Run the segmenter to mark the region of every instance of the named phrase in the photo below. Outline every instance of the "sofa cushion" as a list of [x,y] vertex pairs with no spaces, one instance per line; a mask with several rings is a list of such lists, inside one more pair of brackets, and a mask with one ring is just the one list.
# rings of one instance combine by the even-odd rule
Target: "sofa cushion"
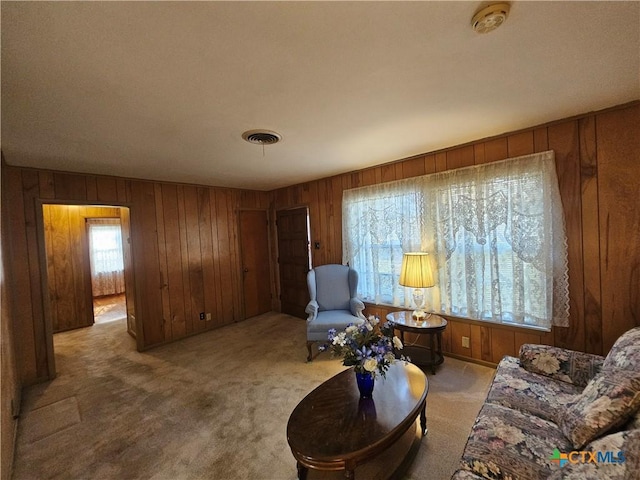
[[582,389],[572,384],[559,381],[554,381],[545,376],[530,372],[520,367],[518,359],[506,355],[500,363],[497,369],[487,397],[487,402],[496,404],[533,414],[544,419],[558,423],[558,413],[563,411],[565,405],[575,399],[575,395],[581,393]]
[[565,451],[571,450],[571,445],[557,426],[551,422],[529,414],[487,402],[482,408],[471,431],[461,461],[461,467],[485,479],[510,480],[531,480],[547,478],[559,466],[551,461],[550,456],[555,448]]
[[604,361],[603,368],[620,368],[640,371],[640,327],[636,327],[626,332],[618,338],[609,352]]
[[595,462],[591,457],[573,456],[572,461],[568,461],[563,467],[552,475],[548,480],[578,480],[593,479],[624,480],[636,478],[640,469],[640,430],[618,432],[601,438],[592,442],[585,447],[585,451],[596,452]]
[[562,430],[576,449],[580,449],[586,444],[615,427],[623,424],[640,408],[640,373],[629,370],[604,370],[593,379],[575,400],[565,406],[559,424]]
[[522,367],[530,372],[539,374],[565,382],[574,384],[584,388],[590,380],[597,374],[602,366],[605,357],[546,345],[525,344],[520,347],[519,357]]

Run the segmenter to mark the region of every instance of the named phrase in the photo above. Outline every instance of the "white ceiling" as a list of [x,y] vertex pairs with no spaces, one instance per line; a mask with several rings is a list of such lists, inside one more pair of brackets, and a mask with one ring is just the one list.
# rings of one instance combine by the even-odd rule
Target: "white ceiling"
[[[470,28],[471,17],[485,2],[7,2],[2,2],[1,146],[8,164],[129,177],[266,190],[367,167],[554,120],[640,99],[640,2],[511,2],[511,15],[500,29],[481,36]],[[263,147],[244,142],[242,132],[258,127],[278,131],[284,139],[278,144]]]

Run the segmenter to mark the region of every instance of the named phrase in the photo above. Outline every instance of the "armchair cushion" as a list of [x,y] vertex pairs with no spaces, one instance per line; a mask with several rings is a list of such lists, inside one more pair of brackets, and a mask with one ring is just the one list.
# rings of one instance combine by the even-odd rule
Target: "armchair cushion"
[[355,292],[351,292],[348,272],[350,267],[339,265],[326,265],[315,268],[315,277],[316,297],[319,307],[319,311],[336,310],[350,310],[350,299],[355,296]]
[[327,341],[328,337],[328,330],[333,328],[339,331],[344,329],[350,324],[362,323],[360,319],[353,316],[349,310],[333,310],[331,311],[321,312],[314,321],[307,324],[307,340],[312,341]]
[[528,371],[542,375],[581,387],[585,387],[590,380],[599,372],[603,364],[604,357],[587,353],[580,352],[544,345],[525,344],[521,346],[519,354],[521,366]]

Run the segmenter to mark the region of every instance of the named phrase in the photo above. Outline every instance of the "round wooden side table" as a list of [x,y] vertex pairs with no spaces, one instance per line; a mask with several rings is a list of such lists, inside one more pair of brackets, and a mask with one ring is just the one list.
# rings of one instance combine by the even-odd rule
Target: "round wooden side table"
[[[402,353],[410,358],[413,363],[421,366],[430,367],[433,374],[435,374],[435,367],[443,363],[444,359],[442,351],[442,332],[446,329],[447,321],[439,315],[431,314],[424,318],[419,320],[413,319],[411,311],[399,311],[390,313],[385,317],[400,333],[400,338],[404,346]],[[404,337],[405,332],[429,336],[429,346],[417,345],[406,345]]]

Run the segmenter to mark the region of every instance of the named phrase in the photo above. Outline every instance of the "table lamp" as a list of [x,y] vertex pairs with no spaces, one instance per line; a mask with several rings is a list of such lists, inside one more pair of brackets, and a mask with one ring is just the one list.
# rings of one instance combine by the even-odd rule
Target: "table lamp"
[[417,319],[421,319],[427,316],[423,309],[424,297],[424,288],[429,288],[435,286],[431,264],[431,260],[428,253],[418,252],[404,253],[402,263],[399,284],[406,287],[413,287],[413,300],[415,305],[415,309],[412,314],[413,318]]

